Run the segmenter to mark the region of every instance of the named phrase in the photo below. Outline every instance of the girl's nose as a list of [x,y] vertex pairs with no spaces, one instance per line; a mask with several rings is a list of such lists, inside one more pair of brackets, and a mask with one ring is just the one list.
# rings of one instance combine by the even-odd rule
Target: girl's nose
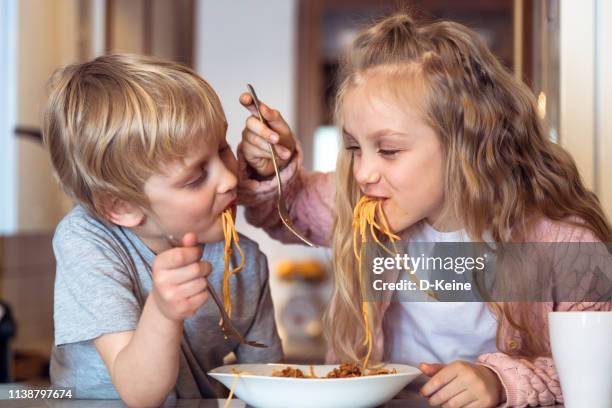
[[380,181],[380,174],[378,170],[373,166],[364,164],[362,159],[359,164],[355,166],[355,178],[360,186],[364,186],[376,183]]

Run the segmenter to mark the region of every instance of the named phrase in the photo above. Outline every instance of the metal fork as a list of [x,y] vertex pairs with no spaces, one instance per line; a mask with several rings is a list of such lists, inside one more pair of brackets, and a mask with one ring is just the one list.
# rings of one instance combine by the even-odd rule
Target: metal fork
[[223,304],[221,300],[218,296],[216,292],[211,285],[208,285],[208,290],[211,296],[218,307],[219,310],[222,317],[220,324],[225,335],[233,338],[242,344],[245,344],[254,347],[263,348],[267,348],[268,346],[264,344],[254,341],[249,341],[244,338],[238,331],[234,326],[230,318],[227,314],[224,308]]
[[[216,292],[212,285],[208,284],[207,289],[218,308],[222,318],[220,324],[226,338],[231,337],[240,343],[259,348],[267,348],[268,346],[259,342],[246,340],[234,326],[230,318],[225,311],[223,303]],[[166,235],[166,239],[171,246],[176,247],[180,247],[181,243],[171,235]]]
[[[298,238],[306,244],[312,247],[317,247],[317,246],[301,234],[292,223],[289,216],[283,196],[282,184],[277,162],[277,158],[276,153],[271,143],[267,142],[272,158],[272,163],[274,168],[278,187],[277,206],[278,213],[281,220],[286,227]],[[247,83],[247,87],[251,95],[260,121],[269,128],[271,128],[269,124],[261,113],[259,100],[252,85]]]

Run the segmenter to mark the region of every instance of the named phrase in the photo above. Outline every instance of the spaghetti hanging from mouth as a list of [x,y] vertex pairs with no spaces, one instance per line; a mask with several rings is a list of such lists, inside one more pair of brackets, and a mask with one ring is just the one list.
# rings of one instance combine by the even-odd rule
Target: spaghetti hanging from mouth
[[372,351],[372,325],[370,309],[370,302],[367,301],[367,290],[363,267],[366,245],[368,241],[368,235],[372,237],[376,244],[381,247],[384,251],[393,256],[395,254],[381,242],[378,236],[379,233],[386,237],[393,243],[401,238],[393,233],[390,228],[382,208],[383,201],[366,196],[362,196],[354,208],[352,225],[353,229],[353,244],[354,254],[358,264],[358,270],[361,298],[361,306],[365,332],[363,343],[367,350],[363,363],[362,373],[366,371]]
[[[232,313],[230,277],[242,271],[245,262],[244,253],[239,244],[239,237],[234,222],[233,214],[231,208],[229,208],[223,211],[222,216],[223,231],[225,240],[224,251],[224,264],[223,287],[223,292],[224,308],[228,316],[231,317]],[[240,263],[236,268],[231,269],[230,263],[233,251],[232,247],[232,243],[234,244],[240,255]]]

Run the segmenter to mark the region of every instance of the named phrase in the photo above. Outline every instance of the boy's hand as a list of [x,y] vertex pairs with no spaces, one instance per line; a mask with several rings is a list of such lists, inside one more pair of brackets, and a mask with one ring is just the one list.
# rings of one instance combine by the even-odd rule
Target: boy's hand
[[447,365],[441,364],[420,364],[419,368],[426,375],[432,377],[420,390],[421,395],[427,398],[430,405],[434,406],[451,407],[482,408],[495,407],[503,401],[504,389],[496,373],[486,367],[464,361],[456,361]]
[[264,103],[260,103],[260,108],[262,116],[267,120],[271,128],[269,128],[259,120],[255,106],[249,93],[243,93],[240,97],[240,103],[248,109],[252,115],[246,121],[245,127],[242,133],[242,140],[239,146],[248,164],[262,177],[267,177],[275,173],[271,158],[271,154],[267,142],[269,142],[273,145],[279,159],[278,162],[279,170],[285,167],[290,160],[295,150],[296,142],[292,133],[288,125],[278,111],[271,109]]
[[208,300],[207,277],[210,273],[212,268],[209,262],[200,261],[203,250],[197,243],[196,234],[190,233],[184,236],[181,242],[183,246],[170,249],[159,254],[155,257],[152,268],[153,282],[153,295],[156,305],[163,315],[172,320],[181,321],[192,316]]

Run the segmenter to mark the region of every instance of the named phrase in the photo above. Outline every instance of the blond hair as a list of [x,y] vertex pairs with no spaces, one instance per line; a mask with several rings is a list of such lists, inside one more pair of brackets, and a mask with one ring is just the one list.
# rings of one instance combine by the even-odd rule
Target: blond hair
[[52,162],[62,187],[71,198],[99,218],[104,219],[106,197],[115,197],[143,207],[149,204],[144,192],[144,183],[152,174],[162,174],[168,164],[184,158],[189,147],[207,135],[225,134],[226,122],[220,101],[211,86],[190,69],[175,63],[138,55],[117,54],[100,57],[85,63],[66,66],[53,74],[49,82],[50,93],[44,114],[43,138],[50,152]]
[[[572,157],[561,147],[548,139],[538,118],[533,93],[498,61],[474,32],[459,24],[451,22],[420,24],[403,12],[382,19],[359,33],[343,63],[336,101],[336,122],[342,128],[342,103],[346,92],[368,81],[384,79],[375,90],[397,96],[401,103],[412,103],[425,121],[438,135],[445,159],[444,192],[446,210],[459,218],[472,238],[480,242],[487,230],[498,243],[525,240],[535,219],[545,217],[554,221],[571,222],[588,229],[604,242],[611,241],[612,232],[596,196],[583,185]],[[352,154],[341,148],[337,164],[337,214],[334,225],[333,244],[334,290],[326,318],[326,331],[332,350],[340,361],[359,361],[368,352],[362,340],[366,332],[361,314],[358,269],[352,247],[352,215],[361,193],[352,173]],[[498,348],[507,352],[530,357],[547,352],[547,347],[536,334],[538,329],[528,319],[528,304],[489,304],[498,315]],[[520,350],[505,350],[506,345],[499,344],[503,321],[521,332],[525,340]],[[372,329],[381,328],[382,310],[372,305],[370,313]],[[375,348],[372,361],[381,360],[380,348]]]

